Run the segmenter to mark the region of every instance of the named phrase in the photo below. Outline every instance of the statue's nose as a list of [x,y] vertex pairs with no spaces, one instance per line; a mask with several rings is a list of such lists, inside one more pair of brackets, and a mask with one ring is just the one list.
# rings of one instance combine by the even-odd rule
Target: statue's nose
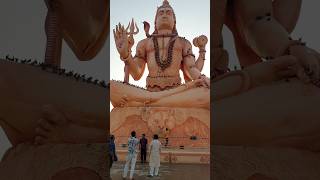
[[163,20],[167,20],[169,18],[167,16],[163,16],[162,18]]
[[167,14],[163,14],[162,17],[163,18],[168,18],[168,15]]

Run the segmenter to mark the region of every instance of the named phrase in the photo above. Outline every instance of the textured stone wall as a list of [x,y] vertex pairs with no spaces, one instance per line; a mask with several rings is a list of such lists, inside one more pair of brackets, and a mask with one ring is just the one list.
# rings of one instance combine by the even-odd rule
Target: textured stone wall
[[[110,120],[111,134],[114,134],[116,138],[116,143],[119,145],[127,143],[128,138],[133,130],[137,132],[139,138],[144,132],[149,140],[151,140],[154,134],[158,134],[162,143],[165,143],[164,138],[169,136],[169,146],[177,147],[181,146],[190,147],[209,147],[210,138],[210,113],[207,109],[191,108],[177,108],[155,107],[127,107],[123,108],[114,108],[110,114]],[[197,138],[194,140],[189,139],[193,136]]]

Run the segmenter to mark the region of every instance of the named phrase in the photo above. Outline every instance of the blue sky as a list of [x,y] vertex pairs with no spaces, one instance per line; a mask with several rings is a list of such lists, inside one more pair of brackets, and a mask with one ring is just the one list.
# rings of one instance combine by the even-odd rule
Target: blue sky
[[[210,39],[210,0],[201,0],[197,1],[191,0],[169,0],[169,1],[175,12],[177,19],[177,28],[179,35],[186,38],[191,42],[196,37],[200,35],[206,35]],[[141,31],[138,35],[134,36],[135,44],[132,50],[133,56],[135,53],[135,47],[138,41],[145,38],[142,21],[146,21],[149,22],[151,26],[150,32],[153,32],[155,15],[157,8],[162,5],[163,0],[111,0],[110,5],[111,14],[110,27],[110,33],[119,22],[126,26],[133,17]],[[115,46],[113,35],[110,35],[110,58],[111,64],[110,79],[123,80],[124,74],[123,69],[125,64],[120,59]],[[208,42],[205,66],[202,72],[208,76],[210,75],[210,42]],[[145,79],[148,73],[147,69],[140,81],[134,81],[130,76],[130,83],[145,87]],[[198,49],[194,47],[193,50],[197,58],[198,54]]]

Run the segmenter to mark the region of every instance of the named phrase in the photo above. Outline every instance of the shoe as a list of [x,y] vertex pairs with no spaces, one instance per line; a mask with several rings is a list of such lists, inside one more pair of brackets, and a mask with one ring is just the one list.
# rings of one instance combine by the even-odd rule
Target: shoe
[[151,175],[147,175],[147,177],[154,177]]

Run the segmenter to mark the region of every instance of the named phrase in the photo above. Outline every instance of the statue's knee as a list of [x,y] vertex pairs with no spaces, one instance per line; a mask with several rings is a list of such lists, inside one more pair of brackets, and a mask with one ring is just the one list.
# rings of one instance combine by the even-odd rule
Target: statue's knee
[[80,167],[76,167],[74,168],[70,168],[59,172],[54,175],[51,179],[54,180],[102,180],[102,179],[95,171],[85,168]]

